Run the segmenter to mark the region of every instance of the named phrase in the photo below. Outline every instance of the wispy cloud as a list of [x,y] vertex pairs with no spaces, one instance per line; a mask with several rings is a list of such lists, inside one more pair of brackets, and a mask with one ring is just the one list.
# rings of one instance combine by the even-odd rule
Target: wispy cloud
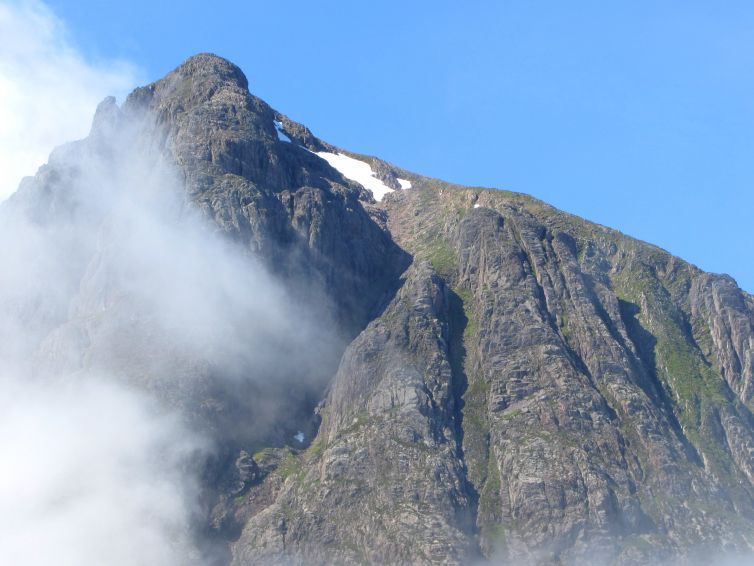
[[[108,118],[99,120],[94,137],[57,152],[48,170],[26,184],[25,189],[0,205],[0,255],[0,480],[0,509],[14,509],[0,519],[0,556],[16,566],[165,565],[209,564],[224,553],[221,532],[208,533],[207,525],[217,505],[220,515],[232,507],[240,476],[234,464],[242,449],[252,454],[256,447],[292,443],[294,434],[312,422],[312,400],[320,398],[326,380],[334,373],[342,348],[326,303],[309,287],[303,299],[291,288],[293,284],[270,273],[248,248],[224,236],[187,198],[181,175],[169,150],[154,151],[167,136],[148,114],[112,107]],[[231,462],[216,470],[209,462]]]
[[0,1],[0,35],[2,42],[0,53],[0,201],[14,191],[23,176],[33,175],[56,145],[86,136],[95,106],[107,95],[122,96],[136,84],[140,73],[135,65],[122,61],[91,61],[77,48],[71,39],[64,23],[44,4],[36,0]]

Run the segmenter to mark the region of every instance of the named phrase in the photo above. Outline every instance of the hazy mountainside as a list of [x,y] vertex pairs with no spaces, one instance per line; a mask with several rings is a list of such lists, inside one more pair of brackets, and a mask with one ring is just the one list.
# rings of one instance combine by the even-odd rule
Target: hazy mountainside
[[[245,564],[414,563],[650,564],[674,560],[706,562],[723,554],[754,550],[754,303],[728,276],[708,274],[659,249],[559,211],[522,194],[447,184],[333,147],[250,94],[241,70],[213,55],[197,55],[154,84],[135,90],[120,108],[110,99],[99,107],[90,137],[62,149],[0,209],[4,219],[22,217],[39,237],[34,243],[65,262],[27,268],[55,277],[55,296],[44,286],[28,288],[2,305],[13,313],[1,330],[8,335],[23,328],[29,342],[15,348],[33,358],[33,374],[101,372],[150,393],[163,406],[180,411],[195,430],[212,438],[213,450],[195,461],[201,487],[192,521],[199,562]],[[367,163],[388,192],[381,201],[328,163],[337,152]],[[118,198],[103,199],[103,169]],[[133,179],[136,162],[149,174]]]

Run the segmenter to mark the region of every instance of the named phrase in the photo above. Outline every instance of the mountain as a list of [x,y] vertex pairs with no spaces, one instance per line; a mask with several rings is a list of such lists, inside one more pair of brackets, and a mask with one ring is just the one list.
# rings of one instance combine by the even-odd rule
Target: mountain
[[[13,310],[28,339],[35,374],[107,373],[180,412],[194,429],[211,438],[213,451],[195,461],[201,489],[192,535],[201,539],[198,562],[224,564],[555,564],[608,564],[705,563],[754,550],[754,300],[728,276],[706,273],[661,249],[568,214],[521,193],[454,185],[330,145],[251,94],[242,70],[222,58],[203,53],[187,60],[163,79],[134,91],[120,107],[110,98],[99,106],[89,138],[64,147],[0,209],[3,218],[20,217],[41,231],[38,246],[65,260],[50,287],[28,289]],[[135,206],[167,212],[149,222],[124,214]],[[248,267],[227,267],[237,260],[261,272],[254,287],[239,284]],[[119,179],[116,199],[102,197],[111,179]],[[203,238],[219,242],[209,253],[200,252]],[[133,184],[135,162],[148,172]],[[157,253],[164,240],[175,243],[164,256]],[[201,228],[184,231],[193,216]],[[230,249],[230,263],[214,263]],[[179,226],[165,236],[162,223]],[[178,186],[175,200],[163,187]]]

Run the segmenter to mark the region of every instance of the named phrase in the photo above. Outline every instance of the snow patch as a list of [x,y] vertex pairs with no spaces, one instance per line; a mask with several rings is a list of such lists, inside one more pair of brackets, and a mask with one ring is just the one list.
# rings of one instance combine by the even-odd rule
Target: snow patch
[[477,203],[473,205],[473,209],[474,207],[475,209],[480,207],[481,205]]
[[276,120],[273,121],[275,127],[278,139],[280,141],[291,143],[291,139],[285,134],[284,128],[282,122]]
[[303,432],[302,431],[298,431],[296,435],[295,435],[292,437],[300,443],[303,443],[305,438],[305,436]]
[[398,178],[397,180],[399,183],[402,189],[410,189],[412,186],[411,182],[405,179]]
[[376,177],[369,164],[357,159],[352,158],[346,155],[327,152],[317,152],[316,154],[327,161],[332,167],[336,169],[345,177],[360,184],[367,189],[371,191],[376,201],[381,201],[385,194],[394,191]]

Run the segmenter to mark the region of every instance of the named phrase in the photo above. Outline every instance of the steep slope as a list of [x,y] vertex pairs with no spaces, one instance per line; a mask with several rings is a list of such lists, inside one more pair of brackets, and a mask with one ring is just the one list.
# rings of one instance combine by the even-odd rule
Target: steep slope
[[[658,250],[563,214],[518,195],[465,189],[400,194],[399,214],[412,214],[413,206],[432,208],[426,225],[398,237],[408,247],[449,246],[448,265],[436,261],[462,293],[473,327],[467,334],[468,413],[488,425],[488,447],[468,446],[467,459],[476,449],[478,469],[487,463],[487,470],[472,476],[481,495],[479,521],[483,548],[499,545],[501,554],[514,556],[551,555],[553,560],[642,561],[694,550],[696,555],[725,543],[745,549],[750,544],[752,439],[750,411],[721,378],[725,370],[709,361],[697,346],[707,323],[692,314],[694,282],[712,277]],[[744,308],[747,296],[739,291],[737,316],[751,321],[751,311]],[[428,232],[440,235],[435,242],[422,241]]]
[[[754,301],[728,277],[708,274],[655,247],[556,210],[523,194],[451,185],[331,146],[249,93],[246,79],[237,67],[213,55],[196,55],[158,82],[135,91],[120,109],[110,100],[100,106],[90,138],[59,152],[1,211],[22,211],[50,233],[50,243],[73,258],[58,304],[28,312],[38,338],[39,366],[72,364],[71,372],[97,366],[149,390],[158,374],[160,399],[200,416],[197,427],[213,431],[223,448],[205,476],[207,495],[200,523],[229,550],[218,559],[236,564],[464,563],[486,559],[544,564],[646,564],[677,559],[708,561],[724,552],[750,552],[754,546]],[[272,343],[270,361],[260,367],[258,356],[228,363],[227,352],[188,348],[168,331],[144,342],[155,323],[122,286],[102,275],[114,261],[112,246],[59,238],[69,225],[109,226],[110,214],[88,204],[91,195],[80,190],[86,171],[137,145],[174,172],[182,191],[180,208],[199,213],[243,255],[259,259],[301,308],[337,328],[324,357],[300,343]],[[342,154],[368,164],[389,192],[380,201],[317,155]],[[252,342],[259,322],[241,312],[223,332]],[[226,374],[251,375],[260,371],[272,379],[228,382]],[[290,440],[296,429],[307,429],[304,442]]]

